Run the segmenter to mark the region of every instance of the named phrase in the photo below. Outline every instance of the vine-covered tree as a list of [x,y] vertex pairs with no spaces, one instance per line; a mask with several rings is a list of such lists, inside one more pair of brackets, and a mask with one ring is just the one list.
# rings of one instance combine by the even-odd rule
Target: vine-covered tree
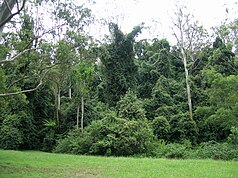
[[101,92],[103,92],[103,96],[102,100],[109,104],[111,106],[115,106],[116,102],[120,100],[121,97],[125,95],[125,94],[129,88],[133,89],[135,87],[136,83],[137,68],[134,62],[134,53],[133,49],[135,37],[140,33],[142,27],[138,26],[133,29],[133,31],[126,35],[121,32],[117,25],[112,23],[109,27],[112,37],[110,44],[106,44],[102,47],[102,51],[100,59],[101,60],[102,76],[102,84]]

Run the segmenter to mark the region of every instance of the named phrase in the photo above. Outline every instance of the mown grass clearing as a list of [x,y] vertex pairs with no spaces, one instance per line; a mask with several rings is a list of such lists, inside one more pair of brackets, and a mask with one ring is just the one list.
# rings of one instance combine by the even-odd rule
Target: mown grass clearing
[[131,178],[135,177],[140,178],[156,178],[160,177],[169,178],[194,178],[200,177],[213,178],[234,178],[238,177],[238,162],[232,161],[197,160],[175,160],[163,159],[141,158],[106,157],[88,156],[80,156],[61,154],[56,154],[32,151],[12,151],[0,150],[0,177],[6,178],[11,177],[52,177],[80,177],[84,178],[99,177],[110,177]]

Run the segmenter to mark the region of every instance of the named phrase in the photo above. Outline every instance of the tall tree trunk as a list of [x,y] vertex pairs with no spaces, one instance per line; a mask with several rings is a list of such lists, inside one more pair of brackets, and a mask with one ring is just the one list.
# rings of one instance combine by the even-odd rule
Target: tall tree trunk
[[79,115],[80,105],[78,103],[77,110],[76,123],[76,128],[79,129]]
[[56,103],[56,116],[57,126],[59,129],[60,125],[60,106],[61,104],[60,105],[61,101],[60,89],[58,85],[57,89],[56,98],[57,105]]
[[70,86],[69,91],[69,98],[72,99],[72,90]]
[[72,93],[71,82],[70,80],[70,83],[69,86],[70,84],[68,93],[69,94],[69,98],[72,99]]
[[83,132],[84,127],[83,122],[84,124],[84,98],[85,97],[81,96],[81,131]]
[[184,47],[181,47],[181,54],[182,52],[184,66],[185,74],[186,87],[187,95],[189,110],[190,119],[193,120],[192,105],[191,91],[189,83],[189,76],[187,66],[187,58]]

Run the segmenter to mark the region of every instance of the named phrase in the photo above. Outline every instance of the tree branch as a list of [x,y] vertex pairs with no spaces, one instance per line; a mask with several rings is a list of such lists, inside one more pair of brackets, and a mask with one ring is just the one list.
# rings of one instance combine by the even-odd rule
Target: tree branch
[[6,93],[0,94],[0,98],[2,96],[9,96],[16,95],[20,94],[34,91],[38,89],[42,84],[42,78],[39,83],[35,88],[21,91],[9,93]]
[[15,60],[22,55],[27,52],[31,50],[35,50],[33,49],[26,49],[16,55],[10,59],[0,60],[0,64],[8,62],[11,62]]
[[0,97],[9,96],[11,96],[25,93],[32,92],[40,88],[40,87],[43,83],[43,80],[48,72],[51,70],[49,69],[51,69],[56,65],[52,65],[54,66],[49,67],[47,71],[44,73],[40,79],[40,81],[38,85],[34,88],[20,91],[15,92],[7,93],[0,94]]
[[18,12],[19,10],[19,6],[20,8],[18,0],[16,0],[17,8]]
[[22,5],[20,9],[18,9],[18,11],[12,14],[10,10],[10,14],[12,15],[10,15],[0,23],[0,28],[4,28],[2,27],[16,15],[20,13],[23,9],[25,5],[26,1],[27,0],[24,0]]
[[9,13],[12,14],[11,9],[11,8],[6,0],[4,0],[4,4],[5,3],[7,8],[8,8]]

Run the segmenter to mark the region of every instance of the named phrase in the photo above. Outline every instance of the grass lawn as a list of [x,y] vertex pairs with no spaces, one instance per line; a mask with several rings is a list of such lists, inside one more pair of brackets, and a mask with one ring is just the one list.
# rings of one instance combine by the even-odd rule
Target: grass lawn
[[62,178],[65,177],[80,177],[84,178],[103,177],[122,178],[126,177],[131,178],[181,178],[194,178],[192,177],[201,178],[238,178],[238,162],[232,161],[197,160],[176,160],[162,159],[140,158],[107,157],[85,156],[80,156],[61,154],[56,154],[33,151],[10,151],[0,150],[0,178],[15,177],[19,178],[22,177],[34,177],[32,178],[43,177],[47,178],[52,177]]

